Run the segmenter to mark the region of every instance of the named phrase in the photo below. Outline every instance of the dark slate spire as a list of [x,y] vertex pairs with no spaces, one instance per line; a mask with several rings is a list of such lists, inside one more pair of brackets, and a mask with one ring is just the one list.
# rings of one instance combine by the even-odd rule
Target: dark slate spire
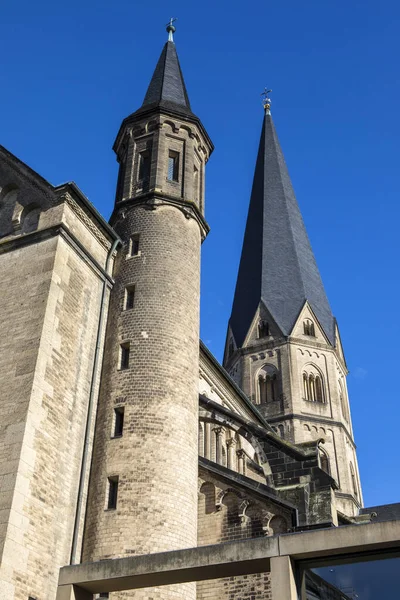
[[295,196],[282,152],[268,107],[264,119],[256,165],[243,246],[230,323],[237,346],[241,348],[261,299],[285,337],[290,334],[306,299],[307,300],[332,344],[334,343],[334,321],[329,304]]
[[192,115],[190,104],[182,72],[180,66],[174,42],[169,40],[165,44],[151,80],[142,105],[141,110],[154,108],[158,107],[177,111]]

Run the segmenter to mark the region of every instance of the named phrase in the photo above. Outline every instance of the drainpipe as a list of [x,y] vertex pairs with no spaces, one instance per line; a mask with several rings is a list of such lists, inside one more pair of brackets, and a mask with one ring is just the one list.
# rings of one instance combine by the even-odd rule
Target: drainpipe
[[[77,549],[79,530],[79,525],[83,507],[83,503],[84,485],[87,467],[89,451],[89,441],[92,417],[95,400],[96,377],[102,348],[101,341],[105,311],[107,284],[106,278],[104,278],[102,290],[96,344],[92,372],[86,424],[84,445],[81,466],[77,502],[70,560],[70,564],[76,564],[75,556]],[[111,259],[117,247],[122,241],[118,238],[114,240],[106,259],[105,268],[106,274],[108,272]]]

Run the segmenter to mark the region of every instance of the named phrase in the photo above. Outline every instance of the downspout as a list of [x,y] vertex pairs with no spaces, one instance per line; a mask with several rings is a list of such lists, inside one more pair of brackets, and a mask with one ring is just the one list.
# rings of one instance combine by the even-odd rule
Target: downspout
[[[96,377],[102,348],[101,341],[105,311],[107,284],[107,279],[104,278],[102,290],[96,342],[89,396],[83,453],[82,457],[76,510],[73,534],[70,560],[70,564],[76,564],[75,558],[78,542],[80,520],[83,508],[83,502],[84,486],[88,461],[90,432],[93,411],[95,400]],[[107,256],[105,266],[105,272],[108,273],[110,263],[112,256],[121,241],[119,238],[115,239]]]

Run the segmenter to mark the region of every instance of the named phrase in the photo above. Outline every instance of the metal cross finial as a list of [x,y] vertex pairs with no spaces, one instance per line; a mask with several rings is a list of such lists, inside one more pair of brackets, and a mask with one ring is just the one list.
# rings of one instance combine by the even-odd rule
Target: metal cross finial
[[263,98],[263,105],[264,109],[266,112],[266,114],[270,114],[271,99],[268,96],[271,91],[272,93],[272,89],[267,89],[265,86],[264,90],[261,95]]
[[175,26],[172,24],[178,19],[176,18],[171,17],[169,22],[166,27],[166,29],[169,35],[168,40],[169,41],[173,42],[173,35],[176,30]]

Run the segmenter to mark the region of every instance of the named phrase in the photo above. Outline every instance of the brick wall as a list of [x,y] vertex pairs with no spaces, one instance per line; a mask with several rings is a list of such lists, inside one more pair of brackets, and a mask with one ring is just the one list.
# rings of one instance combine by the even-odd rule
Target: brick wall
[[[291,525],[291,516],[290,511],[278,506],[268,499],[263,500],[242,487],[222,481],[208,473],[206,469],[200,469],[200,487],[198,507],[198,545],[209,545],[275,534],[287,531]],[[197,600],[260,600],[270,599],[270,573],[260,573],[250,575],[225,578],[197,583]]]

